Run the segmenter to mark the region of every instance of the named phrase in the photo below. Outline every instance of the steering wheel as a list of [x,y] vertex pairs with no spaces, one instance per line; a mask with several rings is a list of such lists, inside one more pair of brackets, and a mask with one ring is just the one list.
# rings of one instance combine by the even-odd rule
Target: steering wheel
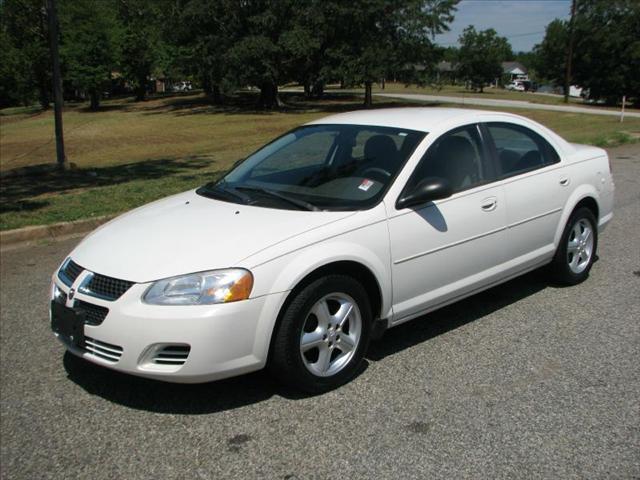
[[376,177],[384,183],[391,177],[391,174],[387,171],[379,167],[368,167],[359,174],[364,177],[372,177],[376,180]]

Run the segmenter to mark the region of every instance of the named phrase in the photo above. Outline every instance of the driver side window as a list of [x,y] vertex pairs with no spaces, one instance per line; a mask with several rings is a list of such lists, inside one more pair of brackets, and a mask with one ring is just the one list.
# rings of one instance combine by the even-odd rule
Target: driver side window
[[485,156],[480,136],[476,125],[470,125],[447,132],[434,142],[421,160],[409,181],[409,188],[413,188],[423,179],[429,177],[438,177],[446,179],[451,185],[454,193],[472,188],[484,182],[487,175],[483,168],[486,164]]

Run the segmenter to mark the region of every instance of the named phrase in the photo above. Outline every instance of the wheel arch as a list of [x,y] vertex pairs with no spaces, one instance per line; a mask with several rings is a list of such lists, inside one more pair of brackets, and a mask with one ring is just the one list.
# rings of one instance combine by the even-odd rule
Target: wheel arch
[[349,276],[361,283],[366,292],[371,304],[371,309],[375,320],[381,317],[384,299],[382,288],[378,279],[370,267],[359,261],[348,259],[342,260],[335,260],[314,268],[297,281],[295,285],[288,293],[279,310],[270,335],[267,362],[271,356],[275,337],[282,321],[282,317],[288,306],[298,293],[309,284],[321,277],[333,274],[340,274]]
[[[593,214],[597,222],[599,218],[599,206],[596,200],[591,196],[586,196],[579,201],[575,206],[572,211],[572,213],[581,207],[585,207],[592,211]],[[597,224],[596,227],[597,229]]]
[[565,205],[563,212],[554,237],[554,244],[557,249],[563,232],[570,217],[578,208],[585,207],[592,211],[596,220],[596,230],[598,227],[599,217],[601,209],[598,200],[599,196],[595,188],[590,185],[584,185],[574,191]]

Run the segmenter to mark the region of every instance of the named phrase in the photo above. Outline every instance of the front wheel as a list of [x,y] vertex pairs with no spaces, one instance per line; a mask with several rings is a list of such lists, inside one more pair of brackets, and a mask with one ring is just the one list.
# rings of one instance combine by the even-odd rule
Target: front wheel
[[574,285],[584,281],[588,276],[596,255],[597,243],[597,222],[591,210],[584,208],[580,208],[571,215],[561,238],[560,244],[551,265],[551,269],[555,279],[565,284]]
[[353,278],[343,275],[328,275],[312,282],[300,290],[285,309],[278,329],[275,333],[270,368],[271,372],[283,382],[293,387],[312,393],[318,393],[330,390],[350,380],[357,371],[368,346],[371,326],[371,309],[368,297],[362,285]]

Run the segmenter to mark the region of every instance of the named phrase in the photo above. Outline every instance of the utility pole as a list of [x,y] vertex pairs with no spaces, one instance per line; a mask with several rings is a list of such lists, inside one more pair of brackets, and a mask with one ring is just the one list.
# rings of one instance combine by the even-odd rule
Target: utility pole
[[52,72],[54,103],[55,133],[56,139],[56,153],[58,168],[63,171],[67,168],[67,163],[64,149],[63,128],[62,112],[63,100],[62,81],[60,71],[60,66],[58,46],[58,20],[57,15],[56,0],[46,0],[46,5],[49,27],[49,32],[50,48],[52,63]]
[[565,77],[564,88],[564,104],[569,102],[570,85],[572,72],[572,62],[575,34],[575,17],[578,0],[572,0],[570,21],[569,22],[569,40],[567,52]]

